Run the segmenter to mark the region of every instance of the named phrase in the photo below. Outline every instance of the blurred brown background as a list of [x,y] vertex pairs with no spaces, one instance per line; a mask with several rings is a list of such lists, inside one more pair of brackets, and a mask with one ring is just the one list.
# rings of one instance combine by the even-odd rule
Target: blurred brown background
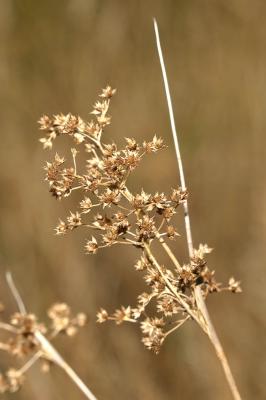
[[[62,0],[58,1],[14,0],[0,0],[0,118],[1,122],[0,169],[0,208],[1,214],[0,237],[1,297],[10,313],[16,309],[5,283],[4,274],[7,267],[12,271],[28,308],[43,318],[49,305],[55,301],[67,301],[75,311],[83,310],[90,315],[90,323],[76,338],[56,340],[56,346],[100,399],[160,400],[175,399],[230,400],[230,396],[219,364],[209,342],[198,329],[189,323],[167,340],[158,357],[146,351],[140,341],[140,333],[134,325],[95,325],[95,315],[100,305],[112,310],[122,304],[133,304],[141,283],[140,276],[131,268],[139,253],[115,247],[93,256],[83,255],[84,233],[74,233],[62,239],[54,236],[53,229],[59,217],[75,209],[70,200],[57,203],[49,194],[43,179],[43,163],[53,154],[43,151],[38,141],[39,134],[36,122],[43,113],[74,112],[86,118],[100,89],[108,83],[119,89],[111,107],[112,125],[105,134],[121,143],[124,136],[148,140],[155,133],[164,137],[169,146],[167,150],[145,161],[130,181],[134,189],[144,188],[148,191],[165,190],[177,185],[178,177],[152,23],[153,15],[158,20],[175,109],[190,196],[190,207],[195,245],[206,242],[216,249],[209,259],[219,278],[224,281],[232,275],[241,279],[244,293],[238,296],[224,294],[211,296],[207,302],[244,399],[266,399],[265,275],[266,193],[265,187],[266,79],[266,3],[262,0],[138,1]],[[4,399],[37,400],[84,399],[82,395],[57,367],[49,375],[43,375],[36,366],[28,375],[27,383],[16,395],[3,395]],[[185,261],[185,241],[181,237],[175,244]],[[6,369],[6,359],[0,358],[0,369]]]

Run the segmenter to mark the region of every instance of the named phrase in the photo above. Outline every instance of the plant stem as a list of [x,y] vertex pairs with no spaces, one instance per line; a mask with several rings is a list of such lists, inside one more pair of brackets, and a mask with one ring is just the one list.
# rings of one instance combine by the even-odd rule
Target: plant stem
[[[52,361],[64,370],[66,373],[83,393],[88,400],[97,400],[97,399],[90,390],[80,378],[76,373],[67,363],[59,353],[39,330],[34,331],[34,335],[40,344],[42,352]],[[21,314],[27,314],[25,305],[15,284],[12,277],[11,273],[7,271],[6,276],[7,282],[13,296],[16,302]],[[35,362],[39,356],[39,352],[38,351],[29,362],[33,361]]]
[[97,400],[96,398],[90,390],[80,378],[76,373],[63,358],[52,345],[45,337],[40,331],[36,331],[35,336],[41,345],[42,349],[47,356],[60,367],[61,367],[77,386],[89,400]]
[[[202,295],[200,286],[196,286],[194,290],[196,300],[198,308],[202,316],[204,321],[202,321],[203,325],[200,324],[202,328],[207,334],[215,349],[217,356],[221,363],[229,386],[233,397],[236,400],[241,400],[241,398],[228,362],[208,312],[204,299]],[[186,187],[184,171],[182,162],[180,148],[175,123],[173,109],[167,75],[160,43],[159,31],[156,20],[154,18],[154,27],[156,39],[156,43],[161,67],[168,108],[171,126],[175,148],[179,172],[182,191],[186,191]],[[188,250],[190,259],[192,259],[194,255],[193,241],[189,215],[188,202],[186,199],[183,203],[184,211],[184,216]]]
[[228,361],[220,341],[213,324],[210,318],[205,302],[201,294],[199,285],[195,290],[195,295],[198,296],[198,292],[200,293],[200,297],[197,299],[197,303],[200,310],[204,317],[206,324],[207,330],[207,334],[211,342],[214,347],[216,354],[221,363],[222,367],[233,397],[236,400],[242,400],[239,392],[233,375]]
[[165,337],[166,337],[173,332],[179,328],[188,320],[189,316],[188,316],[183,320],[178,322],[177,325],[176,325],[171,329],[166,332]]
[[155,235],[159,242],[162,246],[172,261],[179,272],[182,270],[180,263],[178,261],[170,248],[164,240],[160,235],[159,232],[156,232]]
[[18,333],[18,330],[14,327],[9,324],[2,322],[0,322],[0,329],[2,329],[13,333],[16,334]]
[[146,243],[144,243],[144,248],[146,252],[148,258],[152,264],[158,271],[164,280],[166,285],[168,288],[173,294],[184,309],[191,317],[191,318],[199,323],[198,317],[197,316],[190,307],[187,303],[180,295],[176,289],[174,285],[172,285],[172,284],[167,277],[163,272],[159,264],[154,256],[151,251],[150,246]]

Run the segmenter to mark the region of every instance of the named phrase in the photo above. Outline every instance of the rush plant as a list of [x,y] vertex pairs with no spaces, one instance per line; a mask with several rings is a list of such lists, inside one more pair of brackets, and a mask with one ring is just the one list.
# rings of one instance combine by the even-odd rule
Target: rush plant
[[[139,143],[133,138],[124,137],[124,147],[118,148],[117,144],[105,138],[105,131],[112,121],[109,112],[116,90],[108,86],[102,90],[91,111],[91,117],[88,121],[70,113],[50,116],[44,115],[39,120],[40,128],[45,134],[40,140],[44,148],[52,150],[58,137],[67,137],[71,142],[67,159],[57,153],[45,165],[45,176],[51,195],[57,200],[62,200],[76,193],[75,198],[79,198],[75,208],[65,220],[60,219],[55,229],[57,236],[63,236],[77,229],[84,229],[84,251],[89,255],[93,255],[111,246],[132,246],[136,252],[136,261],[133,267],[142,277],[146,285],[146,290],[136,294],[136,303],[132,306],[119,305],[116,310],[111,311],[101,308],[97,314],[97,322],[113,321],[118,325],[128,322],[140,327],[142,334],[142,341],[145,347],[157,354],[169,335],[177,330],[186,322],[192,321],[206,334],[214,348],[222,367],[234,400],[241,400],[234,378],[224,351],[210,317],[205,301],[210,294],[226,291],[241,293],[240,282],[231,277],[225,286],[218,282],[214,271],[210,269],[207,263],[207,255],[213,250],[206,244],[200,244],[195,248],[193,244],[188,205],[188,194],[176,130],[172,104],[157,24],[154,20],[155,35],[168,107],[180,178],[180,184],[166,193],[155,187],[154,193],[148,193],[142,189],[135,193],[130,189],[129,178],[137,168],[141,168],[141,163],[144,158],[167,150],[162,138],[155,135]],[[0,373],[0,393],[17,391],[23,383],[25,372],[40,359],[44,370],[48,370],[51,364],[55,364],[62,368],[79,388],[87,399],[96,400],[94,395],[56,350],[51,343],[56,336],[61,335],[73,336],[85,323],[87,317],[82,313],[73,316],[69,306],[64,303],[55,303],[48,311],[49,323],[39,323],[37,316],[27,311],[10,274],[7,274],[7,281],[18,307],[18,312],[7,318],[0,303],[0,349],[14,358],[21,358],[24,364],[18,368],[9,368],[6,373]],[[184,212],[188,257],[185,264],[180,263],[175,243],[181,243],[175,216],[179,211]]]
[[[208,268],[206,257],[212,250],[207,244],[201,244],[195,249],[193,245],[188,208],[188,191],[186,185],[176,131],[172,105],[159,37],[157,25],[154,20],[157,47],[160,60],[180,175],[180,185],[166,193],[160,192],[157,187],[155,193],[146,193],[143,189],[138,193],[133,193],[128,184],[128,179],[135,169],[140,167],[142,159],[150,155],[155,155],[160,151],[167,151],[162,138],[155,136],[138,144],[134,138],[125,138],[125,146],[120,150],[114,142],[106,142],[105,131],[111,122],[109,111],[111,101],[117,91],[109,86],[103,89],[91,112],[92,119],[88,121],[72,114],[48,116],[44,114],[39,121],[40,129],[47,134],[40,140],[45,149],[53,149],[54,141],[60,136],[68,136],[76,147],[71,147],[69,163],[65,158],[56,153],[52,161],[45,164],[46,178],[51,194],[58,200],[63,199],[77,191],[81,194],[76,210],[71,212],[65,221],[60,219],[56,229],[56,234],[62,236],[82,227],[85,232],[84,250],[88,254],[95,254],[105,248],[116,245],[134,246],[139,257],[133,267],[142,275],[148,290],[137,295],[136,305],[130,306],[121,306],[113,313],[101,308],[97,315],[97,321],[101,323],[110,320],[119,325],[125,322],[131,322],[139,325],[143,335],[142,341],[146,348],[158,354],[166,338],[188,321],[195,321],[212,343],[223,368],[234,399],[241,399],[224,352],[210,318],[205,302],[207,295],[227,290],[236,293],[241,292],[240,283],[231,277],[225,286],[217,282],[214,271]],[[175,249],[175,242],[179,236],[175,221],[175,213],[183,206],[189,256],[188,260],[183,266],[179,261]],[[168,264],[162,264],[158,250],[158,245],[168,257]],[[80,153],[84,153],[86,157],[79,157]]]

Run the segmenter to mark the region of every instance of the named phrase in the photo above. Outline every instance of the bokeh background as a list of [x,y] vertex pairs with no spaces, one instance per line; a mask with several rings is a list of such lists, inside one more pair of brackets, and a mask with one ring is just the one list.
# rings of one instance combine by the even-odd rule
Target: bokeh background
[[[115,247],[87,257],[82,251],[87,234],[75,232],[64,238],[55,237],[53,229],[59,219],[75,208],[71,199],[57,203],[49,194],[44,180],[43,164],[55,153],[44,152],[38,142],[40,135],[36,122],[43,113],[74,112],[86,118],[100,89],[108,83],[119,89],[111,107],[112,124],[106,133],[107,140],[122,143],[124,135],[142,140],[151,138],[155,133],[165,138],[169,149],[146,160],[131,179],[131,187],[148,191],[165,190],[178,185],[178,176],[152,23],[153,15],[158,20],[171,88],[185,169],[190,195],[190,207],[195,245],[206,242],[216,249],[208,260],[222,282],[232,275],[241,280],[244,291],[239,297],[227,293],[209,297],[208,305],[244,399],[265,399],[266,354],[265,285],[266,191],[265,187],[266,79],[266,3],[261,0],[202,0],[126,1],[74,0],[46,1],[24,0],[0,0],[0,110],[1,132],[0,159],[0,235],[1,299],[6,305],[7,313],[15,312],[16,306],[5,284],[5,270],[11,270],[28,309],[44,319],[47,308],[55,301],[66,301],[75,311],[84,310],[89,316],[89,324],[74,339],[62,338],[54,344],[100,399],[163,400],[178,398],[183,399],[227,400],[231,398],[222,372],[211,345],[200,331],[189,323],[167,340],[158,357],[146,351],[140,341],[140,333],[134,325],[95,325],[95,314],[101,305],[111,311],[121,304],[131,304],[142,289],[141,277],[131,268],[138,255],[137,251]],[[32,400],[83,399],[82,395],[57,367],[44,376],[36,365],[27,375],[28,379],[21,391],[13,395],[2,395],[4,399]],[[174,244],[181,259],[186,260],[185,240],[183,236]],[[1,356],[0,369],[5,370],[11,362]],[[182,214],[178,231],[183,233]]]

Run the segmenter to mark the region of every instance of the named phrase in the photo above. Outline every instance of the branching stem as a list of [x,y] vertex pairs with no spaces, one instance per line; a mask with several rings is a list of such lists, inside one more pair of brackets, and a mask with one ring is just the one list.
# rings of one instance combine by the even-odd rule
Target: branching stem
[[178,321],[178,323],[171,329],[166,332],[165,337],[166,337],[173,332],[182,326],[189,318],[189,316],[186,317],[186,318],[180,321]]
[[[62,368],[66,373],[83,393],[87,399],[92,400],[97,400],[97,399],[76,373],[67,363],[63,358],[52,345],[48,339],[38,330],[33,333],[41,346],[42,353],[43,353],[52,361]],[[27,314],[26,309],[22,299],[19,292],[14,283],[11,273],[7,271],[6,277],[8,285],[14,297],[21,314]],[[21,369],[20,371],[24,371],[28,369],[40,356],[40,352],[37,352]]]
[[172,284],[168,278],[163,272],[159,264],[154,256],[151,251],[150,246],[146,243],[144,243],[144,248],[146,252],[146,254],[148,258],[152,264],[158,271],[164,280],[166,285],[168,288],[173,294],[178,301],[179,303],[184,309],[191,317],[192,319],[197,321],[199,323],[197,315],[196,315],[187,303],[180,295],[180,294],[176,289],[176,287]]

